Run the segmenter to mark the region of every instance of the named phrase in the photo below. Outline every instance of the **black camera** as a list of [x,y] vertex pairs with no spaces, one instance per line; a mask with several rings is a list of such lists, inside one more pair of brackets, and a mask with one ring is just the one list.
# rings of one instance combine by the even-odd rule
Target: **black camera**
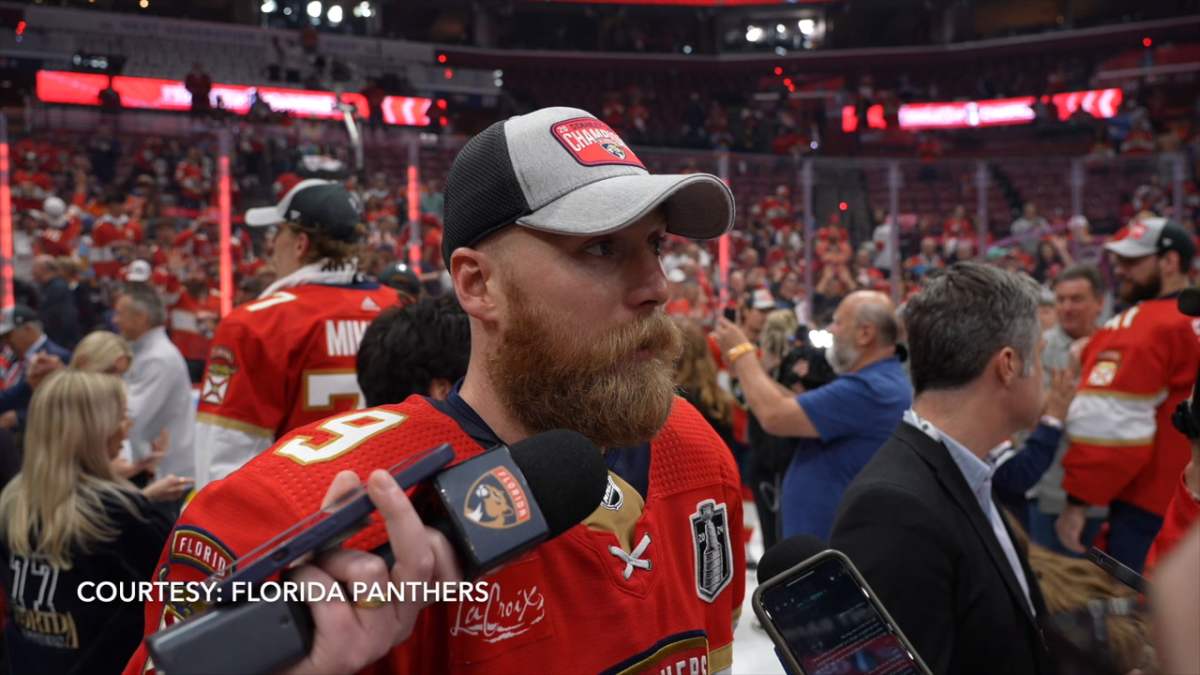
[[[1180,402],[1174,411],[1171,420],[1174,427],[1189,439],[1194,441],[1200,439],[1200,409],[1197,405],[1200,383],[1200,372],[1194,382],[1192,396],[1188,399]],[[1200,317],[1200,289],[1194,288],[1188,288],[1181,293],[1177,301],[1179,311],[1187,316]]]

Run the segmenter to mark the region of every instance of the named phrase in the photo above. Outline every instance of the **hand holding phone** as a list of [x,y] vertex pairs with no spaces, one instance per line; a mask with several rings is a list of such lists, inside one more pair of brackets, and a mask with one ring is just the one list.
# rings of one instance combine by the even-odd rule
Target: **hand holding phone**
[[761,583],[752,596],[753,609],[776,646],[778,654],[789,672],[807,675],[825,672],[902,675],[929,675],[929,670],[865,581],[845,555],[835,550],[826,550]]

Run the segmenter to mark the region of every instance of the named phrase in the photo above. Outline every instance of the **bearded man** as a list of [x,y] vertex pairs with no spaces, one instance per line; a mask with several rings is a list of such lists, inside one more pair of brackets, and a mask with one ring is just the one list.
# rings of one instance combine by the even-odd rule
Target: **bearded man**
[[1189,396],[1200,360],[1200,345],[1193,319],[1177,310],[1177,296],[1187,285],[1195,249],[1190,233],[1163,218],[1147,218],[1130,223],[1103,247],[1112,255],[1119,299],[1126,309],[1109,320],[1089,341],[1081,356],[1081,382],[1068,412],[1066,426],[1070,444],[1063,459],[1063,482],[1068,502],[1055,524],[1060,543],[1069,550],[1082,554],[1091,542],[1081,540],[1089,506],[1108,506],[1107,552],[1140,573],[1150,546],[1162,525],[1163,516],[1191,454],[1190,442],[1170,422],[1177,405]]
[[[609,469],[607,497],[584,522],[484,577],[491,594],[483,603],[310,603],[316,630],[311,651],[290,673],[643,672],[727,672],[731,667],[733,624],[743,599],[745,570],[739,478],[731,454],[698,411],[674,394],[674,363],[681,351],[681,336],[663,311],[669,288],[659,256],[667,233],[696,238],[718,237],[733,225],[734,201],[728,188],[711,174],[649,175],[638,156],[604,123],[578,108],[547,108],[494,124],[467,143],[453,163],[446,182],[443,257],[471,329],[468,372],[443,401],[414,395],[402,403],[359,411],[296,430],[238,471],[202,491],[186,510],[175,532],[190,529],[229,558],[243,554],[322,505],[361,484],[357,473],[370,474],[366,489],[383,518],[352,540],[360,550],[342,549],[294,572],[293,580],[344,585],[455,581],[462,576],[447,539],[421,523],[403,491],[381,469],[433,444],[451,443],[459,462],[499,443],[512,444],[551,428],[575,429],[601,447]],[[176,581],[202,578],[194,559],[166,550],[158,578]],[[391,567],[365,550],[389,541],[396,561]],[[149,603],[146,628],[156,630],[165,608]],[[142,674],[146,655],[140,650],[125,672]]]
[[780,497],[782,538],[804,533],[828,540],[836,511],[845,488],[889,437],[912,402],[912,389],[897,352],[899,329],[893,305],[885,294],[873,291],[857,291],[839,302],[830,331],[834,339],[825,356],[839,377],[823,387],[797,395],[775,382],[761,365],[753,345],[735,325],[720,318],[715,334],[734,376],[740,380],[747,404],[765,431],[770,435],[801,438],[785,476]]

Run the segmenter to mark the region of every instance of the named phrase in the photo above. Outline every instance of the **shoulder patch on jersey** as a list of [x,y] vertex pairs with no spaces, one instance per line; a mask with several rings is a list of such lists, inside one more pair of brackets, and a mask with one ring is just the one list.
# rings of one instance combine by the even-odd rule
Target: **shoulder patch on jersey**
[[208,575],[226,570],[232,566],[235,558],[231,549],[210,533],[198,527],[186,525],[176,527],[171,536],[169,561],[188,565]]
[[237,371],[234,354],[229,348],[222,346],[216,346],[211,351],[208,366],[205,373],[200,400],[205,403],[221,406],[227,393],[230,379]]
[[381,310],[380,306],[376,303],[374,299],[368,296],[362,301],[361,306],[361,310],[366,311],[377,312]]
[[624,503],[624,496],[622,490],[614,481],[611,472],[608,476],[606,490],[603,498],[601,502],[601,507],[613,511],[619,511]]
[[[204,612],[208,608],[209,604],[198,600],[194,602],[183,601],[179,602],[170,601],[164,604],[158,627],[161,630]],[[165,564],[157,571],[155,580],[164,583],[169,582],[170,564]]]
[[210,354],[210,361],[215,362],[221,362],[226,364],[231,367],[235,366],[235,359],[234,352],[230,349],[224,346],[219,345],[213,347]]
[[697,595],[703,600],[710,603],[729,585],[733,577],[733,556],[729,537],[726,506],[724,502],[717,504],[712,498],[698,503],[695,512],[690,517],[691,530],[693,538]]
[[213,405],[221,405],[228,391],[229,380],[232,375],[232,370],[225,372],[220,371],[216,366],[210,366],[209,371],[205,376],[201,396],[201,401]]
[[1086,386],[1101,388],[1110,386],[1115,379],[1121,360],[1121,353],[1114,350],[1109,350],[1100,353],[1086,379]]

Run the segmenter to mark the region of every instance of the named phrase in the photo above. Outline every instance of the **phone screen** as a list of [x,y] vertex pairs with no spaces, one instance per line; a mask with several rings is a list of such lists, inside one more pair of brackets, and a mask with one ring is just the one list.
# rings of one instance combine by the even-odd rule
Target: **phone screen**
[[795,659],[808,675],[878,674],[882,675],[921,674],[922,670],[886,619],[877,609],[857,580],[840,559],[829,557],[796,574],[793,579],[779,583],[763,591],[761,602]]

